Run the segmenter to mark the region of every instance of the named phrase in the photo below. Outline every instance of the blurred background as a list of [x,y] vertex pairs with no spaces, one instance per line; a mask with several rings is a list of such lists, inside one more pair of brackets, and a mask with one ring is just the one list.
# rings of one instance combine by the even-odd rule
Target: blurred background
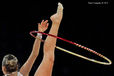
[[[58,36],[73,41],[90,48],[104,55],[110,59],[112,60],[113,56],[113,51],[114,35],[113,37],[114,32],[113,25],[114,27],[113,18],[114,18],[113,11],[112,1],[107,1],[93,0],[85,1],[79,0],[81,1],[69,0],[39,0],[35,1],[25,1],[27,2],[22,1],[18,1],[0,2],[0,66],[2,62],[2,59],[5,55],[10,53],[15,55],[19,60],[20,66],[22,66],[29,56],[32,50],[32,47],[35,39],[29,35],[29,32],[33,30],[37,30],[37,23],[41,22],[44,18],[44,20],[48,19],[49,21],[49,29],[45,32],[48,33],[51,26],[51,23],[50,16],[56,13],[57,6],[58,2],[62,3],[64,7],[64,14],[62,22],[60,27]],[[63,52],[57,49],[56,48],[55,55],[55,62],[53,70],[53,76],[113,76],[112,67],[112,65],[108,66],[94,63],[71,55]],[[92,58],[103,61],[105,61],[105,60],[95,55],[68,43],[58,40],[56,45],[76,53]],[[33,76],[36,70],[41,62],[43,55],[42,50],[43,52],[43,42],[40,51],[40,53],[30,73],[30,76]],[[99,4],[94,2],[107,2],[109,3]],[[0,75],[3,75],[1,68],[0,70]],[[43,39],[45,39],[45,35]]]

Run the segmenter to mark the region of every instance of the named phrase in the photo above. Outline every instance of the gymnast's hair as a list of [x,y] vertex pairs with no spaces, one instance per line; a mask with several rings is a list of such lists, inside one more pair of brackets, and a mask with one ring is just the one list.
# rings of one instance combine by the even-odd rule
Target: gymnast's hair
[[2,62],[2,66],[4,66],[6,70],[6,72],[10,73],[14,72],[18,70],[18,60],[14,55],[10,54],[6,55],[5,55]]

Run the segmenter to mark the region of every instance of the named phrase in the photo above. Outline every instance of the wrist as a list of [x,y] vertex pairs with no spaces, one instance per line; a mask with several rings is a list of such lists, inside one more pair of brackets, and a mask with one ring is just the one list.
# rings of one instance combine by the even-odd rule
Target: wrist
[[37,38],[42,39],[42,34],[41,33],[37,33]]

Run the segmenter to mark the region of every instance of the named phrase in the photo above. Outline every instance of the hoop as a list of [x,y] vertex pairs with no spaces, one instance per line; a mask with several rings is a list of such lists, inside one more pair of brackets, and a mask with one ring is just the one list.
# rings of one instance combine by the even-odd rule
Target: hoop
[[[32,34],[35,33],[40,33],[44,35],[52,36],[53,37],[64,41],[79,47],[88,51],[99,56],[100,57],[106,60],[107,61],[109,62],[103,62],[93,59],[86,57],[76,53],[69,51],[58,46],[55,47],[60,50],[73,55],[84,59],[92,62],[106,65],[111,65],[112,63],[112,61],[103,55],[91,49],[86,47],[79,44],[66,39],[59,37],[54,35],[41,32],[37,31],[31,31],[30,34],[32,37],[36,38],[36,36]],[[41,39],[40,39],[43,43],[45,41]]]

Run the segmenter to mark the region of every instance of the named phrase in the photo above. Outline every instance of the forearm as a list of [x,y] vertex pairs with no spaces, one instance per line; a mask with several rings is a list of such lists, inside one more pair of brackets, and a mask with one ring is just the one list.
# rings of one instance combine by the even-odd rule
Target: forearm
[[40,39],[36,38],[34,42],[32,51],[31,55],[36,56],[38,56],[40,47],[41,41]]
[[37,57],[39,53],[40,46],[41,40],[40,40],[36,38],[33,45],[33,49],[31,54],[30,55],[28,59],[22,67],[21,67],[20,71],[23,75],[27,76],[25,75],[29,75],[29,73]]
[[[41,44],[41,40],[39,40],[38,38],[36,38],[33,45],[33,48],[29,58],[27,62],[30,62],[28,64],[25,65],[30,67],[28,67],[28,71],[30,71],[38,55],[39,54],[40,44]],[[29,69],[30,69],[30,70]]]
[[[41,40],[42,38],[42,34],[38,33],[36,38],[34,42],[32,51],[28,59],[25,63],[20,70],[20,71],[24,76],[29,75],[29,73],[37,57],[38,56],[41,42],[40,38]],[[48,20],[44,21],[43,19],[41,23],[38,23],[38,30],[41,32],[47,31],[46,30],[48,27]]]

